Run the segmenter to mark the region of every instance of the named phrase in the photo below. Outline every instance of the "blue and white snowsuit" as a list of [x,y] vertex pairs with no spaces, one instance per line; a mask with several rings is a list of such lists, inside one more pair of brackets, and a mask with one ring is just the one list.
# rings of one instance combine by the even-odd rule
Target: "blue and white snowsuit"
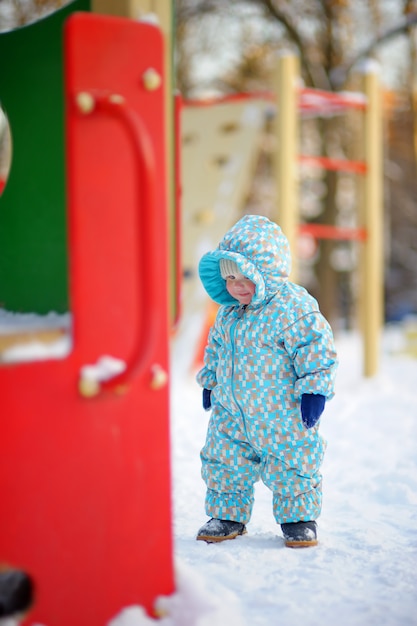
[[[307,430],[301,421],[300,398],[305,393],[321,394],[328,399],[332,397],[337,360],[331,329],[319,310],[316,300],[303,288],[288,280],[291,261],[288,241],[278,226],[263,216],[244,216],[225,236],[215,251],[205,254],[200,261],[199,272],[204,287],[213,300],[221,305],[208,339],[203,367],[197,376],[198,383],[211,391],[212,411],[205,445],[201,452],[203,478],[207,484],[206,513],[211,517],[247,523],[251,517],[254,495],[254,483],[261,478],[273,493],[273,512],[277,523],[314,520],[320,515],[322,498],[320,469],[326,444],[318,432],[318,425]],[[256,289],[250,304],[244,307],[227,292],[225,280],[221,277],[219,263],[221,257],[237,263],[242,274],[255,284]]]

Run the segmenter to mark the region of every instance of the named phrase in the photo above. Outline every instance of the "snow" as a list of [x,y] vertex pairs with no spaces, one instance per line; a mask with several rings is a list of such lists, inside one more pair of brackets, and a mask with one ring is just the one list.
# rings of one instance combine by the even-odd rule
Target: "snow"
[[125,371],[127,366],[125,362],[109,355],[104,355],[99,358],[95,364],[83,366],[80,373],[82,378],[91,382],[100,382],[107,381],[119,374]]
[[[320,429],[329,443],[324,464],[324,506],[318,523],[319,545],[314,548],[295,550],[284,547],[281,533],[272,516],[271,494],[262,483],[257,483],[254,513],[246,535],[218,544],[208,544],[195,540],[196,531],[207,519],[204,512],[205,487],[200,477],[199,452],[203,444],[209,415],[201,408],[201,392],[195,382],[191,366],[193,353],[189,347],[195,344],[200,328],[198,317],[186,321],[174,342],[172,360],[172,427],[175,564],[177,593],[170,597],[160,598],[157,605],[162,614],[161,626],[314,626],[416,626],[417,588],[415,573],[417,558],[417,443],[415,423],[417,416],[417,361],[406,354],[403,331],[399,327],[387,328],[383,336],[380,370],[373,379],[362,378],[362,340],[356,333],[336,336],[340,362],[335,398],[327,405]],[[138,607],[130,607],[114,619],[108,626],[147,626],[155,623]]]
[[71,349],[71,344],[69,336],[64,336],[50,344],[46,344],[41,341],[34,340],[24,344],[14,346],[3,351],[1,360],[4,362],[18,362],[40,360],[46,360],[52,358],[63,358],[67,356]]
[[[319,546],[295,551],[284,546],[281,533],[272,516],[271,494],[262,483],[257,483],[254,513],[246,535],[216,545],[195,540],[197,530],[207,519],[204,510],[205,487],[201,478],[199,452],[204,442],[209,415],[201,407],[201,391],[196,383],[192,363],[201,328],[201,318],[197,314],[183,321],[172,346],[172,435],[174,561],[176,570],[176,594],[156,600],[160,618],[157,622],[147,616],[141,607],[126,607],[107,626],[268,626],[272,625],[295,626],[414,626],[417,622],[417,588],[415,572],[417,560],[417,445],[416,429],[417,409],[417,359],[407,355],[404,328],[394,326],[384,330],[380,368],[375,378],[362,378],[361,337],[353,333],[336,335],[340,363],[335,397],[327,406],[320,427],[329,445],[323,466],[324,482],[324,506],[318,522]],[[3,317],[3,327],[12,321]]]
[[[204,511],[205,487],[200,477],[199,451],[203,444],[209,415],[201,407],[201,393],[194,381],[189,352],[184,349],[198,331],[198,321],[188,320],[187,328],[179,334],[173,349],[172,419],[175,562],[177,566],[177,594],[162,601],[168,615],[159,622],[165,626],[264,626],[273,624],[289,626],[409,626],[417,624],[417,587],[415,573],[417,558],[417,443],[416,432],[417,404],[417,361],[403,353],[401,329],[387,328],[384,333],[379,374],[370,380],[362,377],[361,337],[355,334],[343,334],[336,337],[340,362],[335,398],[327,406],[320,429],[329,443],[324,464],[324,506],[318,522],[319,544],[316,548],[296,550],[285,548],[281,533],[272,516],[271,493],[261,482],[257,486],[254,512],[246,535],[218,545],[195,541],[196,530],[207,520]],[[137,626],[153,622],[137,620],[133,619],[110,626]]]
[[[45,315],[39,315],[35,313],[17,313],[0,308],[0,338],[12,335],[18,336],[12,346],[1,350],[0,362],[19,362],[37,360],[43,360],[51,358],[64,358],[70,353],[72,346],[70,333],[72,317],[70,313],[60,314],[52,311]],[[44,342],[40,337],[36,338],[36,332],[49,331],[61,331],[52,341]],[[25,339],[27,332],[29,336]],[[31,332],[35,336],[30,336]]]
[[70,328],[71,322],[71,313],[59,314],[53,311],[45,315],[41,315],[34,313],[22,313],[5,310],[0,308],[0,333],[5,335],[21,331],[44,329]]

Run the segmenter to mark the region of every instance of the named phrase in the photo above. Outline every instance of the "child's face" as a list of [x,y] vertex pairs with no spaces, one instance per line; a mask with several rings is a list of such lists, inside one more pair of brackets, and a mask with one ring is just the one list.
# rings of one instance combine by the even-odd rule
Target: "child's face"
[[238,300],[240,304],[248,304],[250,303],[255,292],[256,288],[255,284],[247,278],[240,274],[236,275],[231,275],[226,278],[226,286],[227,290],[231,296]]

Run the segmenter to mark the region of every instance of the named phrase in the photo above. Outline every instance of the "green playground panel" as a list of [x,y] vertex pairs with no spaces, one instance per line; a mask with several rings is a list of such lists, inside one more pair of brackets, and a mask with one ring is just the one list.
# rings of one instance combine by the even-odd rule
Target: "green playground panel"
[[89,11],[91,0],[75,0],[52,15],[35,23],[0,35],[0,103],[9,121],[12,139],[12,162],[5,189],[0,198],[0,307],[14,311],[44,314],[50,311],[64,312],[68,310],[68,265],[66,220],[63,51],[63,26],[67,17],[74,11]]

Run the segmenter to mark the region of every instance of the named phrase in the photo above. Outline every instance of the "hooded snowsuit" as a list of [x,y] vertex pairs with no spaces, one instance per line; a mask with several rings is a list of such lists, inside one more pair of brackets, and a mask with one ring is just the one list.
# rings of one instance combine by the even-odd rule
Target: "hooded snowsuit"
[[[326,444],[318,432],[318,425],[307,430],[303,424],[300,409],[300,400],[303,393],[321,394],[328,399],[332,397],[337,360],[330,326],[320,312],[316,300],[303,288],[288,280],[291,262],[288,241],[278,226],[265,217],[252,215],[243,218],[227,233],[215,251],[205,254],[200,262],[199,271],[203,285],[213,300],[221,305],[208,339],[203,368],[196,377],[202,387],[211,390],[212,411],[205,445],[201,452],[203,478],[207,484],[206,513],[211,517],[248,523],[251,515],[255,482],[261,478],[273,493],[273,512],[277,523],[315,520],[321,512],[321,479],[320,468]],[[237,263],[241,273],[255,284],[256,290],[249,305],[243,306],[228,293],[225,280],[221,277],[219,263],[221,257]]]

